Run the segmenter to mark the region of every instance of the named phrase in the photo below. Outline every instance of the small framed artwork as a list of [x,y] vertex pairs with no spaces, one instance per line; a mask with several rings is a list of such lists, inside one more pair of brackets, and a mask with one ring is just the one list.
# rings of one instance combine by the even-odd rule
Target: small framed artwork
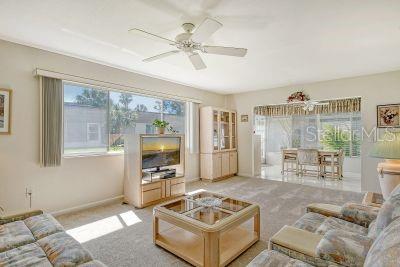
[[9,89],[0,89],[0,134],[10,134],[11,132],[11,105],[12,91]]
[[248,122],[248,115],[241,115],[241,122]]
[[399,116],[400,110],[400,104],[389,104],[387,105],[378,105],[377,108],[377,127],[379,128],[396,127],[400,127],[400,114]]

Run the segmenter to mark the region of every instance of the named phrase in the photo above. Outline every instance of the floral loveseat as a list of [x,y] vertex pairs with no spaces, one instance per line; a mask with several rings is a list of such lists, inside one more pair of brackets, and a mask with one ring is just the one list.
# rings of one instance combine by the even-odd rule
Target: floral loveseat
[[77,241],[67,234],[55,218],[48,214],[44,214],[40,211],[36,211],[13,216],[0,218],[0,266],[4,267],[19,266],[69,266],[92,267],[104,267],[104,264],[93,259],[89,252],[80,245]]
[[391,267],[400,266],[400,186],[398,186],[380,208],[360,204],[348,203],[341,207],[327,204],[314,204],[307,207],[308,212],[291,226],[285,226],[270,239],[270,250],[263,251],[250,263],[248,267],[263,266],[277,267],[302,266],[340,266]]

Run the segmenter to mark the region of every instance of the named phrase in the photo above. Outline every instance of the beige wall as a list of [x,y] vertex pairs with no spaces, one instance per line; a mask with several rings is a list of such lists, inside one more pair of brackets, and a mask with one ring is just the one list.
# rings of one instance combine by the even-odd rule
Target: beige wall
[[[34,69],[39,68],[111,82],[183,96],[202,100],[204,105],[224,106],[226,101],[224,96],[169,82],[101,65],[0,40],[0,88],[13,88],[12,123],[12,135],[0,136],[0,206],[4,207],[7,213],[11,213],[25,210],[29,208],[29,201],[25,197],[25,188],[31,188],[33,192],[33,207],[53,211],[66,209],[122,195],[123,175],[123,156],[107,156],[63,159],[62,167],[52,168],[40,168],[38,164],[39,152],[39,94],[38,79],[33,76]],[[199,178],[199,160],[198,155],[191,155],[188,160],[188,179]]]
[[[318,100],[338,98],[358,96],[362,96],[362,118],[363,126],[367,129],[371,129],[376,126],[376,105],[381,104],[396,103],[400,103],[400,71],[359,77],[342,79],[301,85],[291,86],[231,95],[227,98],[230,106],[238,111],[239,122],[238,127],[239,173],[245,175],[252,175],[252,134],[253,130],[252,121],[252,113],[254,106],[260,105],[271,104],[284,103],[286,99],[292,92],[303,89],[309,94],[312,99]],[[372,144],[371,140],[364,139],[362,146],[362,156],[361,160],[362,168],[362,190],[380,191],[379,184],[377,179],[376,166],[379,160],[368,157],[368,153]],[[249,123],[240,122],[240,114],[249,114]]]

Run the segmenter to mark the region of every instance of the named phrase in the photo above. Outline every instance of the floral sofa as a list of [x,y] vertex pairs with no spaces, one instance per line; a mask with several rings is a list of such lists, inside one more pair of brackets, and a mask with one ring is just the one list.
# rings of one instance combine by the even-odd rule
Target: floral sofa
[[270,239],[270,250],[266,250],[259,254],[248,266],[253,267],[259,266],[272,267],[307,266],[320,266],[391,267],[400,266],[400,185],[393,190],[389,197],[383,204],[381,208],[360,204],[350,203],[340,206],[321,204],[313,204],[307,207],[307,213],[291,226],[285,226]]
[[104,264],[93,259],[89,252],[80,245],[77,241],[67,234],[55,218],[48,214],[44,214],[40,211],[36,211],[13,216],[0,218],[0,266],[4,267],[19,266],[69,266],[92,267],[104,267]]

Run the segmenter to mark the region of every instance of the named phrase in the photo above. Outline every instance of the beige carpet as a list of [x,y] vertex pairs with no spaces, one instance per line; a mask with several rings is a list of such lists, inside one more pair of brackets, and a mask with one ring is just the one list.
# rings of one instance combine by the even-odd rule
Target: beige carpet
[[[67,230],[71,228],[76,235],[81,235],[83,240],[88,240],[82,243],[95,257],[109,266],[187,266],[190,265],[166,251],[152,244],[152,207],[141,209],[136,209],[131,206],[118,203],[61,216],[57,218]],[[235,177],[216,183],[195,182],[187,185],[187,192],[199,189],[204,189],[238,197],[257,203],[261,206],[261,240],[235,260],[230,266],[244,266],[262,250],[267,247],[267,240],[285,224],[290,225],[305,212],[305,206],[310,203],[319,202],[342,204],[348,201],[360,202],[363,194],[351,192],[338,191],[288,183],[252,178]]]

